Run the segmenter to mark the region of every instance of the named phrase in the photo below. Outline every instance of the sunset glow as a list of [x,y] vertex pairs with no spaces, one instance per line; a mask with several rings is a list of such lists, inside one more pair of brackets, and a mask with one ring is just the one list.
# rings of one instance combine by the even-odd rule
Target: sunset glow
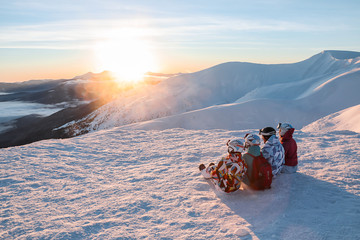
[[360,51],[358,42],[360,38],[358,10],[360,6],[360,2],[352,0],[332,1],[325,4],[319,1],[302,0],[286,1],[188,1],[184,0],[162,1],[126,1],[122,0],[110,1],[66,0],[58,1],[32,0],[16,1],[3,1],[0,10],[0,82],[15,82],[36,79],[54,79],[71,78],[89,72],[99,73],[105,70],[116,72],[119,81],[131,82],[140,80],[143,73],[147,71],[165,73],[186,73],[198,71],[226,62],[233,61],[273,64],[280,63],[294,63],[325,50],[337,50]]
[[100,71],[108,70],[114,73],[114,77],[120,82],[131,83],[135,83],[141,81],[145,73],[151,71],[156,71],[158,70],[155,54],[151,50],[149,43],[143,40],[135,38],[119,36],[102,42],[97,43],[94,48],[95,54],[95,62],[97,70]]

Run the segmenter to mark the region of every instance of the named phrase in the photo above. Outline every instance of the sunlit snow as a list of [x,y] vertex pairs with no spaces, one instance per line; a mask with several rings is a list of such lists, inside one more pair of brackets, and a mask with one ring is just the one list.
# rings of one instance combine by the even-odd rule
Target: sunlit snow
[[[360,63],[358,54],[334,51],[322,53],[300,63],[271,66],[242,63],[223,64],[197,73],[181,75],[171,78],[140,92],[132,92],[102,107],[88,118],[95,120],[88,126],[98,131],[70,139],[46,140],[23,146],[0,149],[0,187],[1,211],[0,239],[290,239],[360,239],[360,146],[359,105]],[[281,174],[274,179],[270,190],[254,191],[246,188],[231,194],[220,192],[202,177],[198,169],[198,164],[215,162],[227,153],[226,143],[228,139],[243,137],[247,132],[258,134],[258,129],[269,125],[275,127],[278,122],[289,122],[295,126],[294,138],[298,144],[299,170],[296,174]]]

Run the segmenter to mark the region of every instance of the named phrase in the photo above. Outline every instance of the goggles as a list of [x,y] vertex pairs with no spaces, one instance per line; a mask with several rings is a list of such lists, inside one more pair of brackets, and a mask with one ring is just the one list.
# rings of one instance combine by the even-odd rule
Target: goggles
[[274,131],[266,132],[265,134],[264,129],[260,129],[259,131],[259,135],[265,136],[269,136],[276,135],[276,131]]
[[242,152],[235,152],[234,148],[230,146],[228,146],[228,152],[234,154],[235,153],[239,153],[239,154]]

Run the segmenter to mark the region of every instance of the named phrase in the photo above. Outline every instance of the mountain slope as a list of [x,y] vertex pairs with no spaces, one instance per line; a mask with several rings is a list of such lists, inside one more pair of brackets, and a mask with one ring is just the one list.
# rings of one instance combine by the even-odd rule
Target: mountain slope
[[128,129],[154,129],[161,130],[179,127],[187,129],[225,129],[229,130],[242,129],[261,128],[267,126],[275,126],[280,122],[290,122],[298,129],[322,117],[346,108],[351,107],[360,102],[360,96],[358,92],[360,88],[360,68],[332,78],[314,89],[301,98],[286,101],[279,99],[257,99],[239,103],[219,105],[171,116],[133,124],[122,127]]
[[[118,83],[112,78],[110,72],[103,72],[98,74],[90,73],[70,79],[54,80],[33,80],[20,83],[0,83],[0,88],[8,94],[0,94],[0,101],[3,107],[0,121],[0,148],[20,145],[51,138],[63,138],[72,136],[60,130],[55,129],[71,121],[82,119],[106,103],[112,100],[113,96],[125,91],[124,89],[119,87]],[[29,110],[29,106],[36,108]],[[40,112],[41,108],[47,109]],[[50,114],[40,114],[45,112]]]
[[322,132],[341,131],[345,130],[360,133],[360,105],[357,105],[346,109],[329,115],[314,122],[304,127],[301,131],[310,132]]
[[[236,129],[258,128],[256,118],[265,119],[260,123],[273,125],[275,121],[290,121],[296,123],[299,128],[329,114],[360,103],[360,98],[357,92],[359,85],[360,53],[335,51],[324,51],[302,62],[291,64],[280,64],[270,65],[234,62],[221,64],[202,71],[170,78],[150,88],[135,90],[100,108],[82,120],[70,123],[64,126],[67,130],[75,135],[94,130],[103,129],[170,116],[180,115],[192,117],[197,114],[202,114],[209,109],[208,118],[201,128],[211,129],[213,128]],[[189,124],[190,119],[186,119],[187,123],[178,125],[173,122],[182,122],[186,120],[175,120],[171,116],[170,123],[164,123],[163,119],[159,120],[165,125],[175,127],[182,127],[187,124],[190,129],[198,128]],[[226,125],[224,121],[232,112],[236,111],[237,120]],[[218,105],[226,104],[222,107],[221,114],[218,110]],[[295,113],[292,117],[291,112],[302,112],[302,117]],[[229,108],[230,103],[237,104]],[[344,101],[338,101],[340,96]],[[335,55],[342,58],[336,59]]]

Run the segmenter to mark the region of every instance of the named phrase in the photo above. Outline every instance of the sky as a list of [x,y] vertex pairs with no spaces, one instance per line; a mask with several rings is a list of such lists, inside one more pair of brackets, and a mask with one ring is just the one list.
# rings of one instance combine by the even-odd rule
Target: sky
[[301,61],[324,50],[341,50],[360,51],[360,1],[356,0],[335,1],[331,0],[276,0],[272,1],[262,0],[247,1],[239,0],[155,0],[126,1],[120,0],[68,0],[55,1],[36,0],[0,0],[0,82],[11,82],[35,79],[52,79],[69,78],[89,72],[100,72],[106,70],[117,72],[124,78],[134,78],[141,72],[149,71],[167,73],[192,72],[204,69],[224,62],[235,61],[272,64],[277,63],[289,63]]

